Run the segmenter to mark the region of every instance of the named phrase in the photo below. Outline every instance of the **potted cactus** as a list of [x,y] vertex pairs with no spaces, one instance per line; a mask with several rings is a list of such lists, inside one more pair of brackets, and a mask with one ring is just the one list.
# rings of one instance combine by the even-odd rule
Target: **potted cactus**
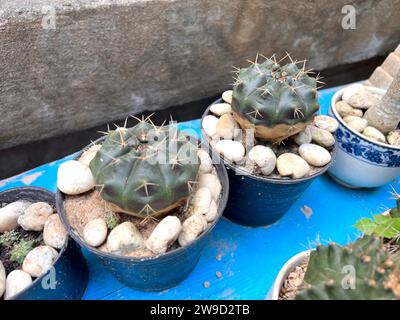
[[45,300],[62,299],[80,299],[86,288],[88,273],[87,267],[82,254],[75,242],[68,238],[67,234],[61,223],[59,217],[55,212],[55,201],[54,194],[42,188],[30,187],[21,187],[0,192],[0,300],[2,296],[6,299],[25,300],[41,299]]
[[357,84],[349,86],[337,92],[333,97],[330,112],[340,123],[339,128],[336,133],[338,149],[337,161],[329,170],[330,175],[338,182],[346,186],[354,188],[369,187],[378,187],[390,182],[400,175],[400,131],[399,127],[400,117],[400,73],[398,71],[387,91],[364,84]]
[[335,139],[332,133],[338,128],[337,120],[327,116],[318,115],[319,107],[317,89],[319,78],[311,76],[312,72],[305,67],[305,61],[297,62],[288,55],[278,62],[275,57],[265,58],[263,62],[258,62],[259,58],[248,67],[238,70],[232,90],[224,92],[222,99],[215,102],[205,112],[202,119],[203,139],[220,154],[228,168],[231,190],[227,209],[224,214],[234,222],[252,226],[268,225],[278,220],[301,195],[314,179],[327,170],[333,160]]
[[131,287],[147,291],[157,291],[175,286],[189,275],[196,265],[209,234],[221,215],[226,203],[228,191],[227,173],[222,165],[213,165],[209,154],[198,146],[197,140],[178,131],[175,125],[157,127],[149,119],[141,120],[132,128],[118,127],[83,150],[76,159],[63,163],[58,170],[58,181],[57,206],[63,222],[71,236],[84,247],[95,254],[111,271],[118,280]]

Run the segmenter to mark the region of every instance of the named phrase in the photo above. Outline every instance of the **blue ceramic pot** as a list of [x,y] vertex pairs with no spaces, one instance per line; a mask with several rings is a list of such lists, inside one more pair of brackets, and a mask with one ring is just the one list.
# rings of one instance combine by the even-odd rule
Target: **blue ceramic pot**
[[[222,195],[218,209],[218,217],[207,230],[200,235],[195,241],[185,247],[181,247],[158,256],[146,257],[141,259],[122,256],[103,252],[87,245],[71,227],[68,222],[65,210],[63,203],[64,199],[64,194],[58,190],[56,196],[57,208],[63,223],[72,238],[77,242],[95,255],[114,276],[118,280],[125,285],[132,288],[144,291],[161,291],[175,286],[188,277],[196,266],[201,255],[201,253],[208,240],[210,233],[222,215],[227,201],[229,190],[229,185],[227,173],[225,167],[221,164],[216,165],[217,173],[222,185]],[[86,150],[92,145],[88,145],[82,152],[78,154],[77,159]],[[104,137],[94,142],[101,143]]]
[[[240,169],[230,162],[220,157],[224,163],[228,170],[230,189],[227,207],[224,212],[224,216],[234,222],[242,225],[255,227],[260,226],[266,226],[274,223],[281,219],[297,199],[299,199],[304,192],[313,181],[327,170],[334,160],[335,156],[335,150],[331,152],[332,158],[331,162],[324,167],[316,174],[299,179],[291,179],[285,178],[279,179],[256,175],[252,175],[247,172]],[[211,148],[208,143],[209,138],[202,128],[203,144],[207,145]],[[202,119],[206,116],[210,114],[209,106],[204,113]],[[218,99],[213,104],[222,102],[222,99]]]
[[[78,245],[69,237],[66,242],[59,252],[59,256],[53,265],[55,272],[55,278],[56,282],[54,287],[49,286],[47,281],[50,271],[38,278],[27,288],[13,298],[16,300],[80,300],[87,286],[88,276],[88,268]],[[54,194],[46,189],[34,187],[22,187],[6,190],[0,193],[0,203],[10,203],[19,200],[27,200],[33,202],[43,201],[55,206],[55,200]]]

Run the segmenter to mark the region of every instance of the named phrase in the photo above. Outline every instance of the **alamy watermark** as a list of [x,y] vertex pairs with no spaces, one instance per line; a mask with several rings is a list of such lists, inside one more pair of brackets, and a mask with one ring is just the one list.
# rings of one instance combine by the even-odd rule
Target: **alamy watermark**
[[355,29],[356,29],[356,8],[352,5],[346,5],[342,7],[341,13],[344,14],[341,21],[341,25],[344,30]]

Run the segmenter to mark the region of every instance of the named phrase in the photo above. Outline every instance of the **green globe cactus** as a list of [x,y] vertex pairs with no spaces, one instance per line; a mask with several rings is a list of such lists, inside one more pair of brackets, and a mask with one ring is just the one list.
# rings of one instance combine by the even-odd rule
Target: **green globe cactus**
[[364,237],[347,246],[343,247],[336,244],[331,244],[328,246],[319,246],[311,253],[306,273],[304,277],[304,288],[301,289],[295,297],[299,300],[317,299],[324,300],[333,299],[346,300],[393,299],[400,298],[398,290],[400,261],[398,255],[389,253],[383,244],[381,239],[373,237]]
[[287,65],[281,65],[275,60],[275,56],[265,59],[263,63],[253,62],[249,67],[238,70],[232,96],[232,108],[234,117],[243,129],[254,129],[257,137],[268,141],[279,142],[304,130],[306,126],[312,122],[315,115],[319,109],[317,94],[317,88],[318,78],[309,77],[310,71],[305,70],[305,62],[301,68],[287,55],[290,61]]
[[110,204],[110,208],[115,211],[127,213],[142,218],[159,218],[181,205],[189,197],[190,183],[196,181],[200,164],[197,155],[197,145],[191,141],[183,134],[176,130],[173,126],[165,127],[157,127],[146,121],[140,121],[137,125],[131,128],[120,127],[107,133],[106,137],[100,149],[89,165],[97,184],[101,189],[101,197]]

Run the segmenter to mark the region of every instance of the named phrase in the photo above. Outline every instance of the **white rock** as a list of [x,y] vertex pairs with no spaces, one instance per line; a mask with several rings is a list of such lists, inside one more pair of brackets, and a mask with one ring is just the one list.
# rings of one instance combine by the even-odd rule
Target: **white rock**
[[204,215],[200,214],[194,214],[185,220],[182,225],[182,230],[180,234],[179,233],[178,241],[181,246],[186,246],[194,241],[207,227],[207,221]]
[[353,84],[346,87],[343,92],[342,96],[342,100],[348,103],[349,100],[355,93],[364,88],[365,87],[361,84],[356,83],[358,84]]
[[265,175],[269,175],[275,169],[276,163],[276,156],[274,152],[273,152],[271,148],[261,145],[255,145],[249,152],[248,156],[250,160],[255,162],[260,169],[263,174]]
[[324,166],[331,161],[331,156],[329,152],[324,148],[320,146],[313,144],[304,144],[299,147],[299,153],[302,158],[307,161],[308,164],[318,167],[320,167]]
[[100,150],[101,146],[102,145],[92,145],[92,146],[82,153],[82,154],[78,160],[78,161],[87,166],[89,166],[90,163],[96,155],[99,150]]
[[225,139],[233,139],[238,136],[241,132],[241,131],[238,124],[234,118],[231,114],[223,114],[219,119],[217,125],[217,135],[222,138]]
[[206,188],[210,190],[212,198],[216,201],[218,199],[222,190],[222,186],[217,175],[210,173],[206,173],[208,174],[204,174],[200,175],[199,180],[199,188]]
[[207,188],[203,187],[199,187],[199,188],[195,193],[191,202],[191,204],[195,213],[204,214],[206,214],[208,211],[212,200],[212,196],[211,191]]
[[[83,230],[83,238],[86,243],[90,245],[90,246],[97,247],[103,244],[107,237],[108,229],[106,223],[104,219],[99,218],[90,221],[86,224]],[[116,247],[119,245],[115,245]]]
[[39,277],[46,273],[52,266],[53,263],[56,259],[58,255],[57,251],[51,247],[46,245],[36,247],[29,252],[25,258],[23,262],[22,269],[33,277]]
[[300,145],[306,143],[310,143],[312,140],[312,135],[310,126],[307,126],[305,129],[293,137],[296,144]]
[[217,204],[213,199],[210,204],[208,212],[205,215],[205,217],[208,222],[212,222],[213,221],[217,218],[218,214],[218,206]]
[[334,145],[335,143],[335,139],[334,137],[329,131],[318,128],[314,126],[310,126],[312,137],[312,141],[313,141],[320,145],[324,147],[330,147]]
[[349,115],[361,117],[363,116],[363,111],[359,109],[355,109],[352,107],[347,103],[343,101],[340,101],[335,104],[335,108],[341,117],[344,117]]
[[94,178],[88,166],[83,164],[78,161],[73,160],[69,160],[61,164],[58,170],[57,181],[57,187],[64,193],[70,195],[75,195],[83,193],[88,191],[94,188],[95,182]]
[[6,232],[7,231],[11,231],[18,227],[18,220],[19,216],[23,215],[25,210],[31,205],[31,203],[26,201],[17,201],[7,205],[2,208],[0,208],[0,233]]
[[1,261],[0,262],[0,298],[2,297],[5,291],[6,287],[6,272],[4,267]]
[[43,231],[44,225],[47,220],[49,216],[53,214],[53,209],[48,203],[44,202],[36,202],[29,206],[25,211],[23,215],[19,216],[18,220],[18,224],[25,230],[30,231]]
[[11,298],[19,293],[32,284],[32,279],[30,275],[28,273],[21,270],[14,270],[8,274],[6,281],[6,289],[4,298],[7,300]]
[[222,115],[231,113],[232,109],[231,110],[231,105],[227,103],[218,103],[211,105],[210,110],[212,113],[218,116],[222,116]]
[[229,104],[233,103],[232,102],[232,96],[233,92],[232,90],[228,90],[224,92],[223,91],[222,98],[223,100]]
[[351,96],[347,101],[352,107],[360,109],[367,109],[379,103],[382,97],[382,96],[379,95],[368,90],[364,88],[358,91]]
[[295,154],[289,153],[284,153],[278,157],[277,162],[277,170],[281,176],[289,176],[296,179],[303,177],[309,172],[310,168],[308,164],[304,159],[299,156]]
[[56,249],[61,249],[65,243],[67,239],[67,233],[62,223],[58,214],[53,214],[49,216],[44,225],[43,234],[43,240],[45,244],[52,247]]
[[366,129],[368,125],[368,121],[365,119],[353,116],[347,116],[342,119],[347,123],[347,124],[349,127],[358,132],[362,132]]
[[208,115],[206,116],[205,116],[202,122],[202,127],[206,134],[210,137],[215,137],[217,132],[217,128],[218,118],[212,115]]
[[200,164],[199,169],[199,173],[208,173],[212,171],[213,167],[212,160],[207,151],[203,150],[204,149],[199,149],[197,153],[198,158],[199,156]]
[[386,138],[384,134],[374,127],[369,126],[364,129],[363,134],[364,135],[372,140],[379,142],[385,143],[386,142]]
[[215,147],[216,151],[223,155],[227,160],[237,162],[241,161],[244,157],[245,153],[245,149],[243,145],[240,142],[231,140],[221,140],[216,143]]
[[181,221],[175,216],[168,216],[161,220],[158,224],[149,237],[146,242],[146,247],[154,253],[159,254],[165,253],[170,245],[175,242],[179,235],[182,229]]
[[387,136],[388,143],[395,146],[400,146],[400,130],[395,130],[390,132],[389,132]]
[[132,222],[127,221],[117,226],[112,230],[108,236],[107,241],[107,247],[110,252],[121,253],[125,251],[129,251],[137,249],[142,248],[144,244],[143,238],[140,232]]
[[336,131],[338,129],[339,125],[338,121],[335,119],[329,116],[323,115],[319,115],[314,118],[314,125],[319,128],[322,129],[326,130],[332,133]]

